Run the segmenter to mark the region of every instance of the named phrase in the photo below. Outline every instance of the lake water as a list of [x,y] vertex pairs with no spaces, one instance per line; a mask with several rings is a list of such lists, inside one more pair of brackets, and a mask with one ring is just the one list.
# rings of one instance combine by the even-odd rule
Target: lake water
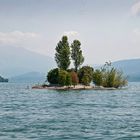
[[58,91],[38,90],[26,89],[27,84],[22,84],[2,83],[0,86],[0,140],[140,140],[140,83],[130,83],[127,89],[123,90],[107,91],[85,91]]

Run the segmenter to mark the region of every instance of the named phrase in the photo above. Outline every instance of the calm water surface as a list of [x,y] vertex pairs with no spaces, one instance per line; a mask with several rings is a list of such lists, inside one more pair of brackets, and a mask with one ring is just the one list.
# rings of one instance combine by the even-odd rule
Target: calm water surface
[[27,84],[14,84],[6,83],[4,84],[0,84],[0,140],[140,140],[140,83],[130,83],[127,89],[123,90],[109,91],[62,91],[34,90],[30,89],[26,89]]

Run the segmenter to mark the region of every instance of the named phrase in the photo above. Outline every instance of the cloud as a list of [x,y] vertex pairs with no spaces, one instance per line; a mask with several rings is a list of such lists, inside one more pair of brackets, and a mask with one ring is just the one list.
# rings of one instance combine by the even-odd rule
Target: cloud
[[138,28],[134,28],[136,29],[133,29],[131,38],[132,42],[133,43],[138,45],[140,42],[140,29]]
[[65,35],[66,35],[70,37],[72,36],[76,36],[80,34],[76,31],[66,31],[62,34]]
[[132,6],[131,11],[133,16],[136,16],[140,14],[140,1],[136,3]]
[[0,44],[2,44],[11,45],[20,43],[24,42],[28,41],[26,42],[33,40],[34,40],[39,37],[39,34],[31,32],[24,32],[18,31],[15,31],[11,32],[0,32]]
[[138,36],[140,36],[140,29],[139,28],[135,28],[133,31],[134,34]]

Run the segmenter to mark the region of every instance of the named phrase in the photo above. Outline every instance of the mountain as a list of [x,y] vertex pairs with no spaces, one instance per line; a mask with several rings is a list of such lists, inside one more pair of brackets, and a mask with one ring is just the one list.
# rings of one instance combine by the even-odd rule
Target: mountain
[[125,75],[129,76],[128,77],[128,80],[131,81],[140,81],[140,59],[131,59],[129,60],[125,60],[117,61],[113,63],[113,66],[123,71]]
[[47,73],[48,70],[55,66],[55,64],[54,60],[50,57],[33,52],[20,47],[6,46],[2,46],[1,44],[0,49],[0,74],[6,77],[14,77],[16,75],[21,75],[21,74],[30,72],[34,71],[43,73]]
[[6,79],[1,76],[0,77],[0,82],[8,82],[8,79]]
[[41,83],[39,82],[43,83],[46,79],[44,78],[46,78],[46,74],[45,73],[33,72],[29,72],[21,75],[19,75],[9,78],[9,82],[13,82],[26,83]]
[[[6,46],[0,45],[0,75],[2,75],[5,77],[12,77],[8,79],[10,80],[8,81],[34,81],[38,82],[46,80],[44,79],[48,71],[56,66],[54,60],[50,57],[33,52],[20,47],[8,46]],[[131,81],[140,81],[140,59],[131,59],[129,60],[125,60],[117,61],[112,63],[114,67],[121,69],[124,73],[124,74],[128,76],[128,80]]]

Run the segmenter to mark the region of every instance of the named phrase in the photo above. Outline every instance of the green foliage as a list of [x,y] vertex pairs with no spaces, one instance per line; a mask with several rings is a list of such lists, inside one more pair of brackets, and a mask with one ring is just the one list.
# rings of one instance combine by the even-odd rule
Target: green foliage
[[81,84],[88,85],[90,84],[93,78],[93,73],[94,69],[92,67],[88,66],[83,66],[83,67],[79,69],[78,73],[79,81]]
[[68,68],[67,72],[75,72],[75,69],[73,68],[69,69]]
[[78,76],[76,72],[72,71],[71,73],[72,85],[74,85],[74,86],[78,84],[79,82]]
[[127,77],[124,76],[122,71],[118,71],[117,70],[115,79],[114,83],[114,87],[117,88],[122,87],[127,85],[128,81],[127,82]]
[[82,65],[84,61],[84,56],[83,58],[81,47],[80,49],[81,44],[79,40],[74,40],[72,44],[71,45],[71,50],[72,48],[71,53],[71,57],[74,63],[75,69],[76,73],[80,65]]
[[93,75],[93,83],[98,86],[108,87],[112,87],[117,88],[122,87],[126,85],[127,85],[127,79],[124,75],[123,77],[123,73],[115,68],[111,66],[111,63],[106,63],[103,68],[100,69],[102,70],[96,70]]
[[[71,52],[70,49],[67,36],[63,36],[61,40],[59,42],[56,47],[55,59],[57,63],[58,67],[58,68],[50,70],[48,73],[47,78],[47,80],[50,84],[64,86],[76,85],[79,83],[87,86],[90,85],[90,84],[92,80],[94,84],[98,86],[109,87],[113,87],[117,88],[125,86],[127,84],[127,80],[126,77],[124,77],[122,72],[118,70],[111,66],[111,62],[106,62],[104,66],[100,69],[95,71],[95,73],[93,68],[89,66],[84,66],[78,70],[78,68],[82,65],[84,61],[84,56],[83,58],[81,47],[80,49],[81,44],[79,40],[74,40],[72,44],[71,45]],[[74,66],[75,68],[68,69],[70,64],[70,55],[74,63]],[[0,76],[0,80],[2,79]]]
[[93,74],[93,83],[98,86],[101,86],[103,82],[103,76],[101,70],[96,70]]
[[71,74],[66,71],[61,69],[56,68],[51,70],[49,72],[48,71],[47,80],[51,85],[55,85],[66,86],[64,85],[69,86],[73,83],[72,82]]
[[59,71],[58,84],[62,86],[65,86],[66,85],[67,75],[68,75],[67,71],[60,69]]
[[61,42],[60,40],[56,47],[55,60],[57,64],[60,69],[67,70],[70,64],[70,49],[67,36],[63,36]]
[[53,69],[48,72],[47,78],[47,81],[51,84],[58,84],[59,73],[59,69],[57,68]]
[[71,74],[69,73],[67,73],[65,85],[67,86],[71,86],[72,85],[72,81]]
[[89,86],[91,81],[90,77],[88,77],[90,76],[86,74],[82,77],[81,82],[82,84],[86,86]]
[[117,70],[114,68],[112,68],[106,72],[106,85],[104,86],[110,87],[114,87],[116,74]]

